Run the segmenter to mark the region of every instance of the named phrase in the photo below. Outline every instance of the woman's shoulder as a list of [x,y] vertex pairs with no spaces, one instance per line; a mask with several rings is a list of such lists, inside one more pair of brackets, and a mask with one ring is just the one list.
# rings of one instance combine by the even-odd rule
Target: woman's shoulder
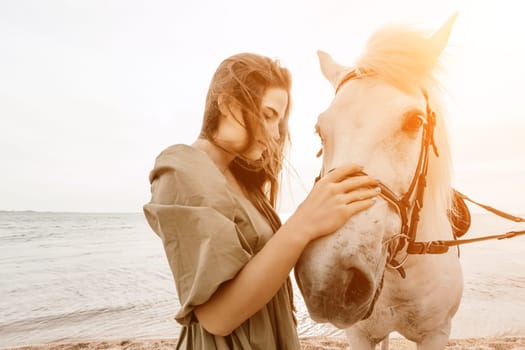
[[174,171],[179,175],[183,176],[187,175],[193,177],[202,177],[208,179],[220,175],[212,162],[204,152],[194,147],[184,144],[176,144],[168,147],[161,151],[157,157],[156,156],[154,167],[150,174],[150,182],[163,173],[167,171]]
[[149,178],[151,184],[162,176],[166,179],[164,187],[168,186],[170,191],[173,191],[178,202],[190,203],[194,205],[217,204],[221,203],[223,205],[231,202],[231,195],[227,190],[226,180],[222,175],[211,159],[202,151],[194,147],[184,144],[176,144],[168,147],[161,151],[155,160],[155,164],[153,169],[150,173]]
[[174,144],[163,149],[157,156],[155,160],[155,167],[164,166],[172,167],[186,164],[191,165],[197,161],[201,160],[200,158],[202,152],[194,147],[184,144]]

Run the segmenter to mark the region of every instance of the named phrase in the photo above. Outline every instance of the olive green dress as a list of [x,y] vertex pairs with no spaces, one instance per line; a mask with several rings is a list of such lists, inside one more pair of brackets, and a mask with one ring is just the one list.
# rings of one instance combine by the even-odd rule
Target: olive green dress
[[152,199],[144,207],[144,213],[152,229],[162,240],[168,261],[172,272],[181,306],[175,318],[182,326],[177,349],[199,349],[203,350],[222,349],[299,350],[300,346],[285,282],[270,302],[226,337],[217,336],[209,333],[199,324],[193,312],[196,306],[206,302],[222,283],[233,278],[243,267],[264,245],[272,235],[271,227],[264,218],[246,198],[230,189],[223,175],[206,153],[188,145],[178,144],[165,149],[157,158],[150,176]]

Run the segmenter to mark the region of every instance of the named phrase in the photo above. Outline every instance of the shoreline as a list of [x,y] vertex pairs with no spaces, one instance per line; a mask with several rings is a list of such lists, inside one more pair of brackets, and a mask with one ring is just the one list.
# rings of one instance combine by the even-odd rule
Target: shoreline
[[[129,339],[107,340],[84,340],[54,343],[38,344],[0,348],[0,350],[112,350],[137,350],[141,349],[150,350],[165,350],[172,349],[176,346],[177,338],[172,339]],[[446,348],[448,350],[478,349],[489,350],[525,350],[525,337],[508,336],[510,337],[464,338],[466,339],[450,339]],[[345,338],[339,337],[312,336],[300,338],[301,346],[301,350],[350,350]],[[403,338],[390,338],[390,350],[406,350],[415,348],[412,343]]]

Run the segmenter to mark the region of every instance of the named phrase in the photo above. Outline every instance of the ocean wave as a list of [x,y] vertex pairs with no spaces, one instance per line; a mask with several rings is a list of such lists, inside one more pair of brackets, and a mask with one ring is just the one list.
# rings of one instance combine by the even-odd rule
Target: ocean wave
[[0,323],[0,329],[2,330],[0,333],[19,332],[29,331],[33,330],[41,325],[45,325],[47,327],[54,328],[61,325],[72,323],[78,323],[87,322],[104,314],[105,315],[112,313],[118,313],[131,310],[136,309],[138,305],[129,305],[123,306],[98,308],[65,313],[51,314],[35,317],[27,316],[23,319],[17,321],[6,323]]

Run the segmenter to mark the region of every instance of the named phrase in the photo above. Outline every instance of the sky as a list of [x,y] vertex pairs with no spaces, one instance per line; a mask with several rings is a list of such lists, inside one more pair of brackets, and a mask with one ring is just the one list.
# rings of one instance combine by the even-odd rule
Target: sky
[[428,30],[437,29],[454,11],[459,13],[444,56],[445,75],[442,80],[447,92],[449,114],[448,121],[454,164],[453,186],[475,199],[513,213],[525,213],[525,93],[522,85],[525,80],[525,26],[519,1],[386,0],[260,1],[235,0],[183,1],[89,0],[57,1],[0,0],[0,210],[74,211],[85,212],[139,212],[150,197],[148,176],[158,152],[173,143],[193,143],[198,134],[209,81],[218,64],[226,57],[239,52],[253,52],[277,58],[293,73],[291,125],[292,142],[279,210],[288,213],[305,197],[320,167],[320,159],[314,157],[321,145],[313,131],[317,117],[330,103],[334,92],[320,72],[316,53],[318,49],[328,52],[341,64],[351,65],[359,55],[368,37],[382,25],[393,22],[406,22]]

